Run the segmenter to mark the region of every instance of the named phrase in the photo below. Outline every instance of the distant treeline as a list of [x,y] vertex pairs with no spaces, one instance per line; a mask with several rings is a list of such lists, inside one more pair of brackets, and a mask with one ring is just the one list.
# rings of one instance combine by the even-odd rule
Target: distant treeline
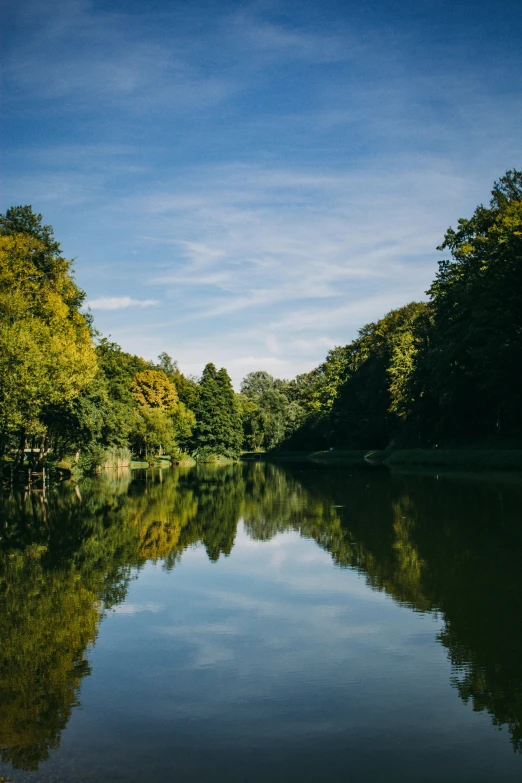
[[239,395],[233,391],[227,371],[208,363],[200,379],[186,377],[166,352],[154,363],[128,353],[96,332],[91,315],[80,312],[85,295],[73,280],[71,262],[64,258],[50,226],[28,206],[12,207],[0,216],[0,455],[16,464],[52,455],[54,461],[68,455],[85,468],[132,456],[142,459],[167,453],[176,459],[188,454],[203,461],[217,457],[237,458],[242,450],[290,448],[384,448],[393,442],[410,447],[470,443],[519,443],[522,438],[522,173],[512,169],[494,185],[490,207],[479,206],[471,218],[459,220],[457,229],[449,229],[440,248],[452,257],[441,262],[426,302],[413,302],[362,328],[353,343],[332,349],[321,366],[290,381],[279,380],[260,370],[244,378]]

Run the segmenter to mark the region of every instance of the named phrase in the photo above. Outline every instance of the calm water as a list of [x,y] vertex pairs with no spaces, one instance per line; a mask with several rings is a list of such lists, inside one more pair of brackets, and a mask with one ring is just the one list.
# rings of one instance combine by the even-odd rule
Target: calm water
[[160,781],[518,781],[522,780],[522,481],[513,476],[389,476],[386,472],[251,465],[112,475],[50,489],[45,496],[0,498],[0,774],[17,781],[104,783]]

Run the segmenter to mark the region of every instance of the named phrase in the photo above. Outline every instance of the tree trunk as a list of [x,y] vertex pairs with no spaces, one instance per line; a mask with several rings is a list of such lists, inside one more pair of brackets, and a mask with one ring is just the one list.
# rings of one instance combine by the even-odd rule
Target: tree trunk
[[45,448],[46,440],[46,436],[47,435],[43,434],[40,441],[40,450],[38,456],[38,462],[40,467],[41,467],[43,462],[44,456],[46,452]]
[[23,428],[20,433],[18,449],[15,455],[13,467],[14,470],[18,470],[22,467],[24,460],[25,438],[25,431]]

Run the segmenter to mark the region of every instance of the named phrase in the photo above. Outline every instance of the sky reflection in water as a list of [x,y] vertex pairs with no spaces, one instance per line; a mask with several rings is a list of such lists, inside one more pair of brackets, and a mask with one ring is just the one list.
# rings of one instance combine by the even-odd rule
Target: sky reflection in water
[[40,503],[15,497],[3,500],[4,535],[1,543],[2,637],[0,696],[0,753],[0,771],[17,781],[268,780],[520,780],[522,757],[518,752],[522,711],[520,532],[521,485],[484,477],[394,477],[384,474],[249,465],[240,467],[175,471],[111,479],[107,476],[81,484],[81,502],[69,486],[51,490],[44,520]]

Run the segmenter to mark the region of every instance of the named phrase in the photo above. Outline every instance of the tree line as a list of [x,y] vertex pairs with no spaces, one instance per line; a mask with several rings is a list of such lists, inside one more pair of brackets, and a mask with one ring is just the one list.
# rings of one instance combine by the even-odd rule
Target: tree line
[[187,453],[202,461],[218,457],[237,458],[241,452],[282,448],[384,448],[392,442],[425,447],[468,442],[512,443],[522,438],[520,391],[522,372],[522,172],[510,170],[494,185],[489,206],[479,205],[472,216],[447,231],[440,248],[451,256],[441,262],[425,302],[412,302],[363,327],[350,344],[333,348],[320,366],[292,380],[278,380],[262,370],[248,374],[236,395],[226,369],[207,364],[200,379],[185,376],[166,352],[152,363],[125,351],[96,331],[91,314],[82,311],[85,294],[74,281],[72,262],[64,258],[53,231],[30,206],[11,207],[0,218],[0,455],[20,465],[26,460],[58,459],[67,454],[86,467],[103,464],[111,454],[113,460],[167,454],[177,459]]
[[522,408],[519,401],[522,378],[522,172],[510,170],[493,186],[490,205],[479,205],[470,219],[459,219],[457,229],[449,228],[438,250],[447,251],[451,258],[442,260],[425,302],[412,302],[363,327],[354,342],[332,349],[320,366],[290,383],[291,392],[300,409],[301,421],[285,442],[296,448],[385,448],[393,443],[406,447],[426,447],[463,444],[501,446],[521,445],[522,433]]
[[43,225],[41,214],[35,214],[30,206],[11,207],[0,218],[0,456],[13,459],[15,467],[50,457],[56,461],[70,454],[82,467],[92,467],[110,461],[115,462],[166,454],[176,458],[187,452],[204,459],[213,456],[238,457],[243,439],[240,409],[227,372],[208,363],[199,382],[183,375],[173,360],[164,352],[155,364],[123,351],[119,345],[99,335],[94,326],[91,313],[81,311],[86,296],[74,280],[72,262],[64,258],[51,226]]

